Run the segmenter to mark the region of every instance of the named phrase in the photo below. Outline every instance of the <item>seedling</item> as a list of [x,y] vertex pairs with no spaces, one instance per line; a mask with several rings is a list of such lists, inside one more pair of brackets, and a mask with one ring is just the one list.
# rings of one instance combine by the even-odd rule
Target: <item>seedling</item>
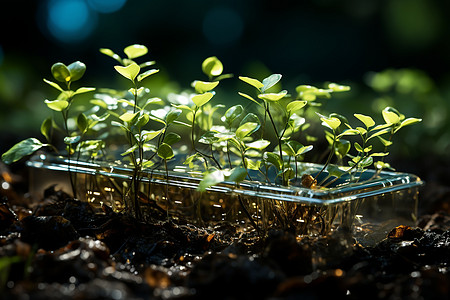
[[[165,198],[167,218],[171,204],[169,193],[169,161],[184,156],[184,163],[202,178],[196,190],[203,192],[225,181],[232,182],[239,188],[244,180],[261,181],[266,184],[297,185],[300,177],[303,188],[326,189],[345,175],[349,175],[343,184],[358,183],[365,170],[373,165],[376,169],[375,177],[384,169],[392,167],[385,161],[394,136],[401,128],[420,122],[419,118],[408,118],[393,108],[388,107],[381,112],[384,123],[378,124],[371,116],[354,113],[351,123],[345,116],[334,113],[326,115],[317,111],[318,119],[307,120],[306,110],[320,110],[319,98],[330,98],[333,93],[349,91],[350,87],[332,83],[323,89],[308,85],[300,85],[296,87],[297,96],[290,95],[287,90],[272,91],[281,84],[282,74],[272,74],[261,81],[250,77],[240,76],[240,80],[255,90],[253,94],[237,93],[257,106],[256,110],[248,111],[240,104],[229,107],[211,104],[221,79],[231,78],[232,74],[223,74],[223,64],[216,56],[209,57],[202,62],[202,70],[208,81],[195,80],[191,85],[195,92],[190,98],[190,103],[169,105],[159,97],[149,97],[149,90],[142,86],[142,81],[160,71],[156,69],[142,70],[155,64],[153,60],[139,64],[135,61],[148,53],[147,47],[140,45],[131,45],[124,49],[125,58],[108,49],[100,49],[101,53],[113,58],[119,65],[114,66],[115,71],[126,79],[130,87],[127,91],[109,90],[90,101],[93,107],[73,116],[70,109],[76,96],[93,91],[94,87],[71,90],[72,83],[83,76],[86,66],[79,61],[66,66],[60,62],[52,66],[52,75],[60,84],[47,80],[43,80],[61,93],[55,100],[45,100],[46,105],[52,110],[61,113],[68,168],[74,196],[76,197],[76,177],[72,175],[73,157],[94,160],[105,159],[110,156],[110,146],[104,137],[113,136],[115,131],[119,131],[125,145],[121,154],[123,162],[131,165],[133,172],[130,181],[123,181],[123,202],[126,210],[140,220],[144,219],[139,196],[146,171],[163,165],[166,182]],[[1,156],[4,162],[12,163],[46,146],[57,152],[52,133],[60,128],[52,118],[47,118],[40,127],[47,143],[31,138],[18,143]],[[308,153],[314,150],[312,142],[318,139],[307,132],[310,122],[320,121],[325,130],[325,137],[329,144],[329,152],[324,155],[325,162],[321,170],[310,175],[298,167]],[[292,203],[271,201],[272,209],[278,220],[287,228],[300,215],[306,216],[308,213]],[[176,131],[180,127],[174,124],[189,128],[190,150],[182,154],[172,145],[181,141],[181,131]],[[237,195],[241,208],[255,228],[259,230],[257,222],[249,213],[241,196]],[[76,127],[68,125],[71,118],[75,121]],[[103,115],[96,115],[101,108],[105,111]],[[299,142],[306,139],[305,145]]]
[[[77,61],[67,66],[62,63],[55,63],[51,68],[51,72],[55,80],[64,84],[62,88],[59,84],[44,78],[44,82],[48,84],[60,92],[56,100],[45,100],[44,102],[50,109],[61,113],[63,121],[64,142],[66,146],[68,165],[68,169],[73,195],[76,198],[77,197],[76,182],[71,172],[71,159],[78,143],[78,153],[86,149],[87,144],[95,145],[100,148],[100,143],[90,142],[84,142],[80,144],[82,137],[93,124],[83,115],[86,118],[81,117],[80,122],[83,122],[80,134],[70,131],[68,123],[70,116],[70,109],[76,96],[82,94],[90,92],[96,88],[84,87],[79,88],[75,91],[71,90],[72,83],[82,78],[85,72],[86,68],[85,64],[79,61]],[[16,144],[8,151],[2,155],[2,160],[6,163],[11,163],[31,154],[43,147],[48,146],[53,150],[57,151],[56,147],[52,145],[52,131],[56,126],[52,118],[48,118],[41,124],[41,132],[48,142],[44,144],[35,138],[29,138]],[[101,118],[108,118],[106,116]]]

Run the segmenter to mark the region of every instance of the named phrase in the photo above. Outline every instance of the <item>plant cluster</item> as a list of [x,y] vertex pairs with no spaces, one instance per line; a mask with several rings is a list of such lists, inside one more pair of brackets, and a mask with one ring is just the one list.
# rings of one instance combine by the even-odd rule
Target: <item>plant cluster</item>
[[[252,77],[239,76],[239,80],[248,85],[249,91],[238,93],[246,102],[226,108],[223,104],[212,105],[215,91],[221,80],[230,79],[232,75],[223,73],[223,65],[217,57],[210,57],[203,61],[202,70],[208,79],[192,81],[193,93],[187,96],[178,95],[177,101],[166,101],[150,95],[150,91],[141,84],[144,80],[158,73],[159,69],[145,69],[154,65],[154,60],[138,64],[137,60],[148,53],[147,47],[140,45],[131,45],[124,49],[125,58],[108,49],[99,50],[119,63],[113,68],[129,82],[130,88],[126,91],[82,87],[72,91],[72,83],[82,78],[87,66],[80,62],[75,62],[67,66],[61,63],[54,64],[51,69],[53,77],[60,84],[44,79],[46,83],[55,88],[59,93],[56,99],[43,101],[52,110],[62,114],[62,129],[51,116],[42,123],[41,130],[46,142],[42,142],[35,138],[29,138],[17,144],[1,156],[4,162],[12,163],[46,146],[57,152],[58,148],[53,141],[53,131],[62,132],[74,196],[76,197],[76,178],[70,174],[71,162],[85,156],[91,159],[108,159],[108,146],[105,141],[118,134],[122,137],[124,147],[121,155],[134,171],[133,177],[123,196],[133,200],[125,203],[137,218],[141,219],[138,195],[139,185],[146,170],[163,166],[169,179],[168,161],[181,158],[188,171],[203,178],[198,188],[202,191],[223,181],[239,183],[244,180],[255,180],[286,186],[300,182],[306,188],[325,188],[347,173],[351,178],[350,182],[356,182],[367,167],[373,166],[379,171],[392,168],[384,159],[392,142],[393,137],[401,128],[422,121],[417,118],[408,118],[390,106],[382,111],[383,123],[377,124],[371,116],[354,114],[356,126],[345,117],[335,113],[324,115],[318,112],[319,98],[330,98],[332,94],[348,91],[351,87],[330,83],[325,89],[303,84],[297,86],[295,95],[279,88],[282,75],[272,74],[261,81]],[[313,151],[312,138],[307,131],[312,121],[307,119],[307,110],[320,121],[325,130],[325,137],[329,144],[329,150],[323,169],[316,174],[300,174],[298,166],[308,152]],[[70,109],[77,95],[95,91],[96,93],[90,103],[92,107],[76,115]],[[182,143],[187,131],[190,140],[185,144],[189,149],[184,153],[173,148],[173,144]],[[300,140],[307,141],[303,145]]]

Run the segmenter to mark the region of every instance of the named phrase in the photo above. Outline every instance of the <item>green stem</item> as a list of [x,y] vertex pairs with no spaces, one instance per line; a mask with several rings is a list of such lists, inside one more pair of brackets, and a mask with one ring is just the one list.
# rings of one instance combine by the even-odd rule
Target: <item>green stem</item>
[[[266,111],[272,124],[273,128],[277,138],[279,149],[279,154],[282,165],[284,165],[281,143],[282,143],[281,137],[278,133],[275,123],[269,109],[269,104],[267,104],[266,109]],[[287,185],[285,181],[285,176],[283,171],[282,173],[282,181],[283,185]],[[283,166],[281,167],[283,168]],[[284,170],[280,170],[282,171]]]
[[323,172],[329,164],[334,154],[334,150],[337,139],[336,137],[336,133],[333,129],[333,141],[330,152],[325,163],[323,167],[320,171],[315,177],[314,179],[317,180],[317,179]]

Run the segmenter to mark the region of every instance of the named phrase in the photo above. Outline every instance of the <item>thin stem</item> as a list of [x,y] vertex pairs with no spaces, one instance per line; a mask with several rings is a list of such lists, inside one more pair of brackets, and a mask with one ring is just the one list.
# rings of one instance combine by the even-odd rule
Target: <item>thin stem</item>
[[314,179],[317,180],[317,179],[323,172],[326,168],[330,162],[334,154],[334,150],[337,139],[336,137],[336,133],[333,129],[333,141],[330,152],[328,156],[327,160],[323,167],[320,171],[315,177]]
[[[282,142],[280,135],[279,135],[274,121],[269,109],[269,104],[267,104],[266,111],[270,119],[275,133],[278,141],[279,149],[279,154],[282,164],[284,164],[284,163],[281,144]],[[282,172],[282,181],[283,185],[286,185],[284,172]]]

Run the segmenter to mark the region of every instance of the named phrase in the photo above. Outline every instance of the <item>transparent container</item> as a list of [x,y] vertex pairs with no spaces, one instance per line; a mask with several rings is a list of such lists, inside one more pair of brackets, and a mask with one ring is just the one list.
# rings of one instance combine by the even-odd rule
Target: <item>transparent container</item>
[[[30,168],[31,182],[30,191],[37,197],[42,197],[44,190],[51,185],[55,185],[71,194],[70,173],[77,188],[77,197],[81,200],[90,202],[96,205],[108,205],[116,211],[124,210],[134,215],[138,206],[143,222],[154,213],[166,213],[168,217],[183,220],[204,226],[216,226],[225,222],[237,225],[240,230],[255,230],[266,232],[271,228],[280,228],[292,231],[299,235],[318,235],[323,236],[338,228],[352,230],[361,240],[375,241],[384,237],[387,231],[398,225],[413,225],[416,219],[419,189],[423,183],[417,176],[409,174],[383,171],[377,175],[373,169],[365,171],[356,183],[348,183],[350,178],[344,176],[326,188],[309,188],[294,186],[287,187],[250,181],[245,181],[240,184],[225,182],[212,187],[203,192],[196,190],[202,178],[184,171],[181,167],[169,172],[161,169],[143,171],[135,191],[132,188],[134,171],[130,168],[121,164],[94,162],[69,162],[63,158],[41,154],[33,157],[26,163]],[[323,165],[307,163],[298,163],[299,174],[317,174]],[[327,176],[326,171],[320,176]]]

